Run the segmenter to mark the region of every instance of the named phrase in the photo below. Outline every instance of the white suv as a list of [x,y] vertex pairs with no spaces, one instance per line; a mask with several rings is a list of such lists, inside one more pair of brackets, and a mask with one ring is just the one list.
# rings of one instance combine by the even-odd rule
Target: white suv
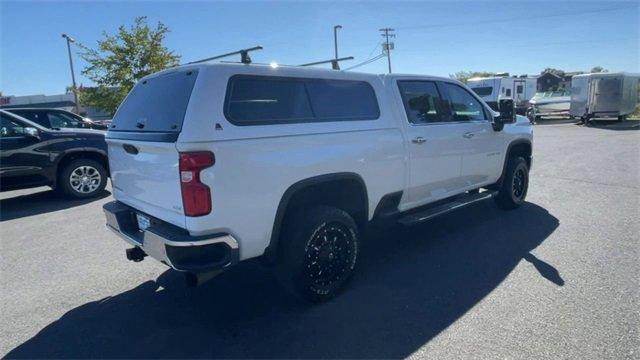
[[308,299],[322,301],[334,295],[350,277],[356,267],[362,230],[370,222],[385,219],[407,224],[423,221],[467,204],[493,197],[501,208],[516,208],[525,200],[532,157],[532,129],[526,117],[514,116],[512,101],[501,101],[501,115],[496,114],[461,82],[447,78],[410,75],[377,75],[320,69],[239,64],[200,64],[176,67],[146,77],[135,86],[119,108],[107,134],[114,201],[104,205],[108,227],[134,246],[126,252],[130,260],[139,261],[148,255],[187,275],[188,284],[198,284],[237,262],[261,256],[274,266],[287,287]]

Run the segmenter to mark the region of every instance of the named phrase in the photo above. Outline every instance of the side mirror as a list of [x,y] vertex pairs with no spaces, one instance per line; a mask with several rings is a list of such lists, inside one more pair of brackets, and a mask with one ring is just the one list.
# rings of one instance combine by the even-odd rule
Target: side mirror
[[25,127],[24,130],[24,135],[27,137],[31,137],[39,139],[40,138],[40,134],[38,130],[36,128],[32,127]]
[[500,99],[498,105],[499,115],[495,117],[492,125],[495,131],[501,131],[504,127],[504,123],[510,123],[515,122],[515,118],[514,101],[511,99]]

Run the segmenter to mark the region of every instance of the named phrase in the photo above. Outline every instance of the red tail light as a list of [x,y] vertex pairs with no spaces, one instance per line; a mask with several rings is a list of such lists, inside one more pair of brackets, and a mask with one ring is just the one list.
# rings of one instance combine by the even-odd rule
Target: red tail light
[[180,179],[183,207],[185,215],[194,217],[209,214],[212,208],[211,199],[210,188],[200,181],[200,171],[215,164],[214,154],[210,152],[184,152],[179,154],[179,163]]

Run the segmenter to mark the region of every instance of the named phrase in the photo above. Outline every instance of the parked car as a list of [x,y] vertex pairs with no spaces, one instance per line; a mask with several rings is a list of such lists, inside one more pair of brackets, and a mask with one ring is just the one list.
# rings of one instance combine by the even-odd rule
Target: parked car
[[337,294],[353,273],[360,255],[361,231],[372,221],[392,221],[410,225],[491,197],[504,209],[518,208],[526,199],[532,150],[532,128],[525,117],[514,115],[513,100],[501,100],[499,117],[467,87],[454,79],[414,75],[377,75],[319,69],[230,64],[199,64],[182,66],[147,76],[132,89],[117,111],[107,137],[114,200],[104,205],[108,227],[134,247],[127,251],[127,258],[138,262],[148,255],[187,275],[187,283],[195,286],[239,261],[259,257],[274,265],[280,280],[295,293],[313,301],[323,301]]
[[105,131],[86,129],[73,129],[65,128],[57,130],[46,128],[29,120],[4,110],[0,110],[1,121],[0,128],[0,190],[4,191],[41,186],[49,186],[72,198],[88,198],[100,194],[105,187],[108,175],[107,147],[104,137]]
[[576,75],[572,79],[572,90],[570,111],[573,116],[581,118],[584,123],[594,118],[605,119],[615,119],[619,121],[624,121],[629,114],[633,113],[640,98],[640,74],[624,73],[593,73],[589,74]]
[[9,108],[5,110],[30,120],[42,126],[50,129],[57,128],[86,128],[104,130],[108,129],[108,124],[90,119],[65,110],[52,108]]
[[92,119],[90,120],[97,124],[104,127],[106,129],[111,125],[112,121],[112,119]]

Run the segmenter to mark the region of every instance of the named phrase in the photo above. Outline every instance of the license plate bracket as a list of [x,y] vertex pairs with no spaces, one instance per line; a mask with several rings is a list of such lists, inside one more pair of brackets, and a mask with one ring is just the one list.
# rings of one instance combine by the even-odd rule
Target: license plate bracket
[[140,231],[144,231],[151,225],[151,221],[149,217],[145,215],[138,213],[136,213],[136,218],[138,227]]

